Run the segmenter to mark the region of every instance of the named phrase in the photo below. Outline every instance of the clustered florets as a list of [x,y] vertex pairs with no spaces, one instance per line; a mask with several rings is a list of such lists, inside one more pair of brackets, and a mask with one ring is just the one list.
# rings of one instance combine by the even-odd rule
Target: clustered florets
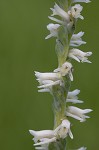
[[[72,72],[73,65],[71,63],[71,59],[73,59],[77,61],[78,62],[84,62],[91,63],[88,59],[88,57],[92,55],[92,52],[84,52],[79,49],[77,49],[77,47],[83,44],[86,44],[86,42],[82,40],[82,36],[84,35],[84,32],[80,32],[76,34],[74,32],[71,36],[69,43],[69,48],[67,56],[67,60],[60,66],[52,72],[42,73],[35,71],[35,75],[40,85],[38,86],[39,90],[37,91],[42,92],[50,92],[52,95],[53,91],[53,87],[58,85],[59,86],[61,87],[65,85],[64,84],[63,78],[67,76],[69,77],[70,81],[73,81],[73,77]],[[80,92],[81,91],[77,89],[73,91],[69,91],[67,94],[66,103],[66,107],[65,114],[66,118],[64,119],[62,119],[61,124],[53,130],[45,130],[39,131],[29,130],[30,132],[34,137],[33,139],[35,143],[34,146],[36,146],[36,149],[47,150],[50,143],[55,142],[60,139],[63,139],[67,137],[69,135],[73,140],[73,135],[70,128],[71,128],[71,124],[69,120],[68,121],[69,117],[71,117],[75,119],[81,121],[79,122],[84,122],[84,121],[90,117],[85,115],[93,110],[89,109],[81,109],[77,107],[69,105],[69,103],[75,104],[78,103],[80,104],[84,102],[83,101],[78,99],[78,95]],[[50,19],[57,23],[58,24],[49,23],[51,24],[47,25],[47,29],[51,32],[50,33],[45,39],[50,39],[48,38],[55,37],[57,42],[57,40],[59,40],[58,34],[61,26],[66,26],[69,30],[72,25],[73,25],[74,21],[77,21],[78,18],[83,19],[85,18],[81,15],[81,12],[83,8],[80,4],[75,4],[74,6],[70,6],[67,12],[61,8],[58,4],[55,3],[54,8],[51,8],[52,12],[52,15],[48,18]],[[89,0],[71,0],[71,4],[78,2],[83,2],[88,3],[91,1]],[[86,150],[86,148],[84,147],[82,147],[77,150]],[[59,16],[61,19],[54,18],[53,16]],[[68,120],[67,118],[68,116]]]

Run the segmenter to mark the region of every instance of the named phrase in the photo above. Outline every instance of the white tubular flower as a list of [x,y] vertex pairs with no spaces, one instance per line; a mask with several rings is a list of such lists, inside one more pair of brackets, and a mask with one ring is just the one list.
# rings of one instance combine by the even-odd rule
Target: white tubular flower
[[76,150],[86,150],[88,148],[84,147],[82,147],[78,149]]
[[38,92],[50,92],[52,88],[52,86],[58,85],[61,84],[61,75],[62,74],[53,72],[51,73],[44,73],[36,72],[35,70],[35,75],[37,78],[38,83],[39,81],[40,86],[37,87],[41,90],[38,90]]
[[90,118],[90,117],[85,115],[85,114],[90,112],[93,110],[91,109],[81,109],[77,107],[72,106],[68,106],[66,113],[66,116],[72,117],[80,121],[81,122],[87,121],[86,120],[86,118]]
[[92,1],[88,0],[72,0],[72,3],[81,2],[88,3]]
[[51,9],[53,13],[51,16],[57,15],[61,17],[67,21],[68,23],[70,20],[68,13],[66,12],[55,3],[54,8],[51,8]]
[[77,47],[83,44],[87,44],[86,43],[85,41],[82,41],[82,37],[84,34],[84,32],[80,31],[82,32],[80,32],[77,34],[73,34],[70,41],[70,46],[75,47]]
[[50,81],[48,80],[56,81],[60,79],[60,77],[59,73],[51,72],[53,73],[42,73],[35,71],[35,76],[36,76],[38,81],[41,82],[45,80]]
[[51,32],[50,33],[45,39],[48,39],[52,37],[57,37],[58,33],[58,28],[61,26],[59,24],[55,24],[51,23],[47,25],[47,29]]
[[79,18],[83,20],[85,18],[80,14],[83,8],[80,4],[75,4],[77,5],[72,6],[70,10],[69,9],[68,14],[72,16],[72,17],[76,19]]
[[83,103],[83,101],[79,100],[78,101],[78,96],[77,96],[80,92],[81,91],[77,89],[71,92],[68,92],[68,93],[67,97],[66,102],[71,102],[75,104],[78,103]]
[[55,136],[58,138],[56,139],[62,138],[63,139],[67,137],[68,134],[72,140],[73,139],[73,135],[70,129],[70,122],[69,121],[65,119],[66,120],[63,120],[61,124],[54,130]]
[[34,146],[39,146],[41,147],[36,147],[36,149],[47,150],[48,150],[48,147],[49,143],[56,141],[56,137],[54,135],[54,131],[52,130],[45,130],[39,131],[29,130],[30,134],[34,136],[33,140],[34,140],[35,143]]
[[69,52],[68,56],[73,59],[79,62],[81,61],[83,63],[84,62],[91,63],[88,59],[87,57],[92,55],[92,52],[84,52],[78,49],[71,49]]
[[45,130],[39,131],[29,130],[30,134],[34,136],[34,138],[33,139],[36,144],[40,139],[47,138],[51,138],[55,135],[54,134],[53,130]]
[[69,62],[65,62],[62,66],[62,67],[55,69],[54,72],[60,72],[61,75],[64,76],[68,74],[72,82],[73,80],[72,69],[73,67],[71,63]]
[[50,73],[42,73],[35,71],[35,75],[37,78],[37,80],[40,84],[41,85],[37,87],[42,89],[38,90],[40,92],[50,92],[52,87],[52,86],[57,85],[63,86],[62,85],[62,77],[68,75],[69,75],[69,76],[71,80],[72,81],[73,81],[72,68],[72,64],[68,62],[65,62],[62,66],[62,67],[55,69],[54,72]]

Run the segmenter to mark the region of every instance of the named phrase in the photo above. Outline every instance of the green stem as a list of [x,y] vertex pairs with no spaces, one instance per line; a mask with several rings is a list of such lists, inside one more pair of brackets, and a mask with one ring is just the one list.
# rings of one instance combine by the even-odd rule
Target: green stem
[[58,62],[60,68],[66,61],[68,55],[69,47],[70,46],[65,46],[64,49],[64,51],[61,57],[58,57]]

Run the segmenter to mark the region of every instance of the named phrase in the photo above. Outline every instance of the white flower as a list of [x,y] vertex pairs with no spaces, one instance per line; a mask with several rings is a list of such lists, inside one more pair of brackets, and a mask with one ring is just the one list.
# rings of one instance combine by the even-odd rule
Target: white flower
[[57,15],[61,17],[67,21],[68,23],[70,20],[68,13],[66,12],[55,3],[54,8],[51,8],[51,9],[53,13],[51,16]]
[[71,80],[72,81],[73,81],[72,70],[72,64],[68,62],[65,62],[62,66],[62,67],[55,69],[54,72],[50,73],[42,73],[35,71],[35,75],[37,78],[37,80],[40,84],[41,85],[37,87],[40,88],[39,92],[50,92],[52,87],[52,86],[56,85],[60,85],[60,86],[64,85],[62,83],[62,77],[68,75],[69,75],[69,76]]
[[56,140],[62,138],[62,139],[66,138],[69,133],[69,135],[73,140],[73,136],[72,133],[70,129],[70,122],[67,120],[63,120],[61,124],[54,130],[45,130],[39,131],[29,130],[30,134],[34,136],[33,141],[34,139],[35,144],[33,145],[36,146],[36,149],[47,150],[48,150],[48,147],[51,142],[56,142]]
[[70,122],[69,121],[65,119],[66,120],[63,120],[61,124],[54,130],[56,138],[57,137],[58,138],[62,138],[62,139],[66,138],[69,133],[70,138],[73,139],[73,135],[70,129]]
[[87,44],[86,43],[85,41],[82,41],[82,37],[84,34],[84,32],[80,31],[82,32],[80,32],[77,34],[73,34],[70,41],[70,46],[75,47],[77,47],[83,44]]
[[81,122],[87,121],[86,120],[86,118],[90,118],[90,117],[85,115],[85,114],[90,112],[93,110],[91,109],[81,109],[77,107],[72,106],[68,106],[67,110],[66,111],[66,116],[69,116],[74,118],[80,121]]
[[88,0],[72,0],[72,3],[81,2],[88,3],[92,1]]
[[88,148],[84,147],[82,147],[78,149],[76,150],[86,150]]
[[53,72],[51,73],[44,73],[36,72],[35,70],[35,75],[37,78],[38,83],[39,81],[40,86],[37,87],[41,89],[37,91],[40,92],[50,92],[50,91],[52,87],[52,86],[56,85],[61,84],[61,75],[62,74]]
[[41,82],[45,80],[50,81],[48,80],[56,81],[60,79],[60,74],[58,73],[53,72],[49,73],[51,72],[46,73],[42,73],[35,71],[35,76],[36,76],[38,81]]
[[47,138],[51,138],[55,135],[54,134],[53,130],[45,130],[39,131],[29,130],[30,134],[34,136],[33,140],[34,140],[35,143],[39,141],[40,139]]
[[59,24],[55,24],[51,23],[47,25],[47,29],[51,32],[50,33],[45,39],[46,39],[53,37],[57,37],[58,33],[58,28],[61,26]]
[[84,19],[82,15],[80,14],[83,8],[80,4],[77,4],[71,7],[71,8],[68,12],[69,15],[73,15],[71,16],[75,18],[75,19],[80,18],[80,19]]
[[92,52],[84,52],[78,49],[71,49],[69,52],[68,56],[73,59],[74,59],[79,62],[82,61],[80,62],[84,62],[91,63],[88,59],[87,57],[92,55]]
[[77,89],[71,92],[68,92],[68,93],[67,97],[66,102],[71,102],[75,104],[78,103],[83,103],[83,101],[79,100],[78,101],[78,96],[77,96],[80,92],[81,91]]
[[54,70],[54,72],[60,72],[62,76],[64,76],[68,74],[72,82],[73,80],[72,69],[73,67],[71,63],[69,62],[65,62],[62,66]]

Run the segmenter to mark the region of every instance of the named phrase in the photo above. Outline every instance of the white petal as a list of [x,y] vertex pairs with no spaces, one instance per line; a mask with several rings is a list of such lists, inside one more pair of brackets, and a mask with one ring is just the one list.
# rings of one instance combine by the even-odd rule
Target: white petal
[[53,34],[49,34],[49,35],[44,38],[46,39],[48,39],[55,36]]
[[70,80],[73,81],[73,75],[71,71],[69,73]]
[[79,33],[75,34],[73,34],[72,38],[81,38],[84,34],[84,32],[80,31]]
[[84,147],[82,147],[78,149],[76,150],[86,150],[88,148]]
[[[74,96],[77,96],[80,92],[81,91],[77,89],[75,90],[74,90],[70,92],[68,92],[68,97],[69,99],[74,98],[76,97]],[[77,100],[77,97],[76,98]]]
[[70,129],[69,131],[69,135],[71,139],[73,139],[73,135]]
[[82,122],[86,121],[84,120],[86,119],[83,119],[78,116],[68,112],[66,112],[66,116],[68,116],[78,120]]
[[83,103],[83,101],[75,99],[66,99],[66,102],[70,102],[75,104],[78,103]]
[[46,88],[38,90],[38,92],[50,92],[50,90]]
[[79,62],[80,62],[80,61],[77,57],[70,53],[69,53],[68,57],[69,57]]
[[45,138],[50,138],[54,136],[54,134],[53,130],[43,130],[39,131],[29,130],[30,134],[39,139],[43,138],[47,137]]
[[89,113],[93,111],[92,109],[85,109],[81,111],[84,113],[84,114]]
[[81,2],[88,3],[92,1],[88,0],[72,0],[72,3]]
[[43,85],[37,87],[39,88],[45,88],[49,87],[60,84],[60,80],[56,80],[58,81],[55,81],[49,84],[45,84]]
[[50,139],[46,139],[45,141],[34,144],[34,146],[42,145],[52,143],[50,142],[55,142],[56,141],[56,137],[54,137]]
[[60,20],[50,16],[48,16],[49,20],[50,18],[51,20],[56,22],[60,24],[64,24],[64,22]]

